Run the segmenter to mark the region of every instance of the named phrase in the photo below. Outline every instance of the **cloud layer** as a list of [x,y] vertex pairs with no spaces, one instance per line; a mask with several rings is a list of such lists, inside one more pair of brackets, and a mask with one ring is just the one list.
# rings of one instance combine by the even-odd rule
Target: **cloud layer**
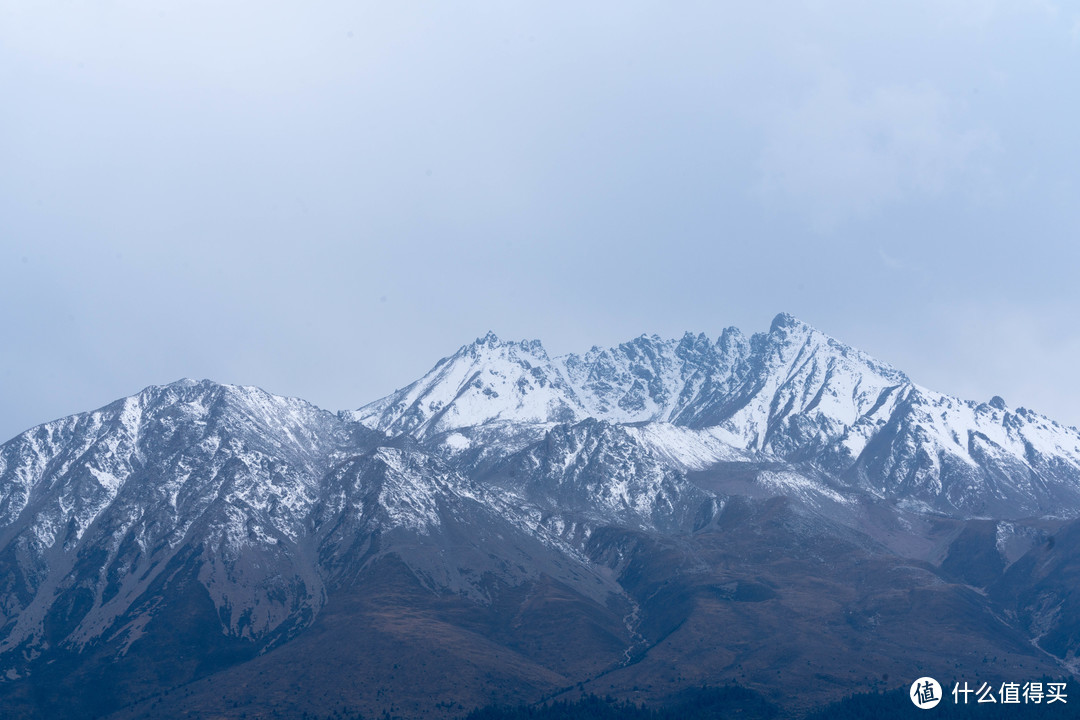
[[[1078,139],[1077,14],[1069,5],[1023,0],[930,0],[886,6],[842,0],[746,4],[317,3],[0,3],[0,299],[9,340],[0,347],[0,436],[183,375],[254,384],[333,407],[355,407],[417,377],[442,355],[491,328],[509,337],[540,337],[559,353],[647,333],[763,328],[782,309],[954,392],[1001,395],[1072,422],[1080,422],[1080,389],[1057,362],[1044,365],[1041,392],[1004,362],[972,375],[965,336],[930,332],[947,308],[980,307],[1008,317],[1039,317],[1049,308],[1076,308]],[[1041,357],[1043,333],[1021,334],[997,351],[1015,358]]]

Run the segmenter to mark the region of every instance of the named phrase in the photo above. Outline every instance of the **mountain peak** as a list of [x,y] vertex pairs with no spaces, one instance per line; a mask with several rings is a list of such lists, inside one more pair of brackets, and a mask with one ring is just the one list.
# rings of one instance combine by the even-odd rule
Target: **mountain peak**
[[[944,608],[962,608],[976,658],[995,652],[1041,664],[1041,637],[1065,637],[1076,614],[1068,585],[1016,585],[1027,606],[1003,604],[1004,583],[1045,566],[1055,536],[1059,554],[1075,547],[1059,519],[1080,516],[1080,435],[994,396],[986,405],[965,402],[911,385],[902,375],[782,312],[767,332],[748,337],[729,327],[714,344],[704,333],[662,339],[652,334],[582,356],[547,357],[538,341],[505,342],[491,332],[437,363],[423,378],[354,414],[335,415],[261,389],[186,378],[38,428],[0,446],[0,573],[6,588],[0,614],[0,677],[13,684],[0,693],[0,715],[56,716],[20,703],[54,681],[85,684],[87,699],[110,674],[139,681],[102,712],[135,713],[150,679],[165,679],[156,697],[187,697],[195,667],[223,668],[205,698],[224,690],[257,710],[244,677],[288,684],[313,652],[342,677],[366,677],[392,691],[419,682],[418,696],[483,676],[541,697],[636,658],[642,662],[622,683],[635,683],[669,661],[700,660],[700,632],[672,643],[649,630],[671,624],[718,630],[736,610],[753,630],[787,618],[802,595],[810,600],[793,613],[825,633],[785,649],[798,661],[833,642],[829,629],[838,625],[865,651],[841,669],[857,682],[861,664],[895,650],[905,630]],[[921,597],[930,615],[903,617],[907,599],[888,600],[897,577]],[[432,651],[430,638],[381,630],[415,626],[418,614],[441,622]],[[816,613],[818,589],[850,596],[850,578],[860,581],[856,599]],[[215,714],[197,695],[188,706],[154,704],[158,715]],[[341,680],[332,673],[316,692],[333,699],[316,713],[338,712]],[[564,648],[535,631],[569,624],[581,630]],[[706,665],[688,683],[726,679],[724,661]],[[419,658],[403,675],[373,675],[403,656]],[[1064,663],[1077,655],[1075,644],[1050,646]],[[350,665],[357,642],[373,648],[363,663]],[[776,596],[770,587],[793,588],[782,603],[752,602]],[[1048,608],[1065,608],[1045,623],[1028,621]],[[748,671],[775,671],[774,652]],[[742,636],[721,651],[731,656],[745,650]],[[425,684],[436,659],[450,664]],[[921,646],[894,663],[910,667]],[[395,436],[363,432],[352,419]],[[316,666],[298,685],[326,675]],[[408,696],[400,707],[427,711]],[[694,602],[704,587],[715,602]],[[389,714],[374,704],[364,714]]]
[[709,338],[705,333],[700,333],[696,334],[689,332],[685,332],[678,345],[678,352],[685,354],[692,351],[698,353],[713,351],[713,344]]
[[906,383],[903,374],[821,333],[786,312],[774,318],[770,331],[748,338],[735,328],[726,328],[714,344],[705,334],[686,333],[678,340],[647,333],[609,349],[594,348],[585,355],[548,356],[539,340],[506,342],[491,331],[444,360],[414,384],[355,413],[367,425],[386,431],[426,436],[494,421],[553,423],[595,417],[614,422],[665,421],[702,427],[738,419],[744,408],[756,418],[739,442],[755,435],[763,442],[768,429],[772,394],[782,386],[804,388],[790,409],[842,406],[829,411],[830,422],[851,423],[857,417],[863,401],[852,398],[853,387],[876,388]]
[[472,343],[463,347],[458,353],[465,353],[476,357],[483,350],[520,350],[546,360],[547,354],[541,341],[537,339],[514,341],[501,340],[493,331],[488,331],[483,337],[479,337]]
[[499,337],[493,331],[489,330],[485,335],[476,339],[472,344],[476,346],[483,346],[492,347],[503,344]]
[[787,312],[781,312],[774,317],[770,326],[770,333],[776,333],[785,330],[792,330],[798,328],[802,328],[812,330],[810,326]]

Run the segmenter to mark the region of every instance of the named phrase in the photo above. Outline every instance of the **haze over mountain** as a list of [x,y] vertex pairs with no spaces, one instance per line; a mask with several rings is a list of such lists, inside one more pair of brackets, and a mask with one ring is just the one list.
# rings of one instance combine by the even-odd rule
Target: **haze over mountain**
[[0,708],[10,717],[177,717],[189,712],[230,717],[265,711],[456,716],[477,705],[597,693],[663,703],[687,688],[736,682],[790,708],[820,704],[863,688],[908,683],[918,675],[1065,676],[1075,671],[1080,644],[1070,612],[1080,512],[1080,431],[1000,399],[967,402],[913,384],[904,373],[781,313],[766,332],[640,338],[583,355],[549,356],[539,341],[505,342],[490,333],[440,361],[418,381],[362,408],[335,413],[255,389],[185,379],[32,429],[0,445]]

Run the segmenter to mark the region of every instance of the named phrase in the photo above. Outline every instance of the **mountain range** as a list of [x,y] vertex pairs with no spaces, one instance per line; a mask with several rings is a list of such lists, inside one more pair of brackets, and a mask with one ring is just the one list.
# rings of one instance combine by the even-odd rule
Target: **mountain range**
[[662,705],[700,686],[742,685],[795,714],[863,689],[892,689],[924,675],[1007,681],[1072,676],[1080,666],[1080,614],[1075,591],[1080,567],[1080,431],[1003,400],[964,401],[918,386],[902,372],[781,313],[766,332],[746,336],[736,328],[668,340],[644,335],[615,347],[552,358],[538,341],[506,342],[490,334],[460,348],[411,385],[356,410],[332,412],[255,388],[183,380],[33,428],[0,446],[0,711],[6,717],[327,717],[341,713],[450,718],[490,703],[533,703],[594,693]]

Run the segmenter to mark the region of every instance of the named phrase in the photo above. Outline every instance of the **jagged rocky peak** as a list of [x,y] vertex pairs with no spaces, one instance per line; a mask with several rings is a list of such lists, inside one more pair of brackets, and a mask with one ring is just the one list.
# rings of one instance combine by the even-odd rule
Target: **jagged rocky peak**
[[678,395],[691,367],[698,362],[712,363],[712,352],[699,356],[689,352],[687,358],[678,355],[679,342],[671,340],[664,340],[655,335],[644,335],[609,349],[591,351],[582,358],[573,354],[557,359],[580,401],[586,407],[588,416],[623,422],[648,421],[667,415]]
[[[747,337],[736,328],[726,328],[714,342],[705,333],[687,333],[679,340],[643,335],[614,347],[550,358],[538,341],[513,343],[501,341],[492,332],[441,361],[421,380],[356,412],[353,417],[369,426],[395,434],[405,433],[420,437],[495,421],[530,423],[572,422],[589,416],[616,422],[669,422],[696,427],[719,426],[747,407],[756,415],[754,427],[743,444],[764,443],[763,428],[771,422],[776,391],[805,395],[791,405],[798,411],[810,405],[839,414],[835,422],[851,424],[867,402],[877,400],[870,391],[909,382],[901,372],[831,338],[786,313],[775,317],[769,332]],[[853,393],[844,383],[857,384],[860,397],[833,402],[830,398]]]
[[473,357],[480,357],[487,353],[494,351],[500,355],[511,354],[515,351],[534,356],[539,359],[548,360],[548,355],[541,341],[537,339],[516,341],[505,341],[501,339],[492,331],[488,331],[484,336],[476,339],[473,343],[466,345],[459,349],[457,355],[468,354]]
[[[103,423],[118,422],[130,426],[175,414],[191,419],[208,420],[225,416],[244,417],[252,421],[279,425],[285,420],[307,414],[327,414],[304,400],[274,395],[256,387],[224,384],[205,379],[199,380],[184,378],[168,384],[149,386],[135,394],[118,400],[97,410],[78,414],[56,421],[60,423],[74,422]],[[40,431],[52,427],[54,423],[47,423],[32,431]]]
[[450,356],[441,360],[421,379],[385,398],[353,412],[351,417],[371,427],[393,434],[409,434],[419,437],[426,437],[453,429],[471,427],[498,421],[535,422],[569,421],[586,414],[556,364],[552,363],[540,341],[506,342],[489,333]]
[[687,526],[690,520],[710,496],[686,480],[684,475],[655,454],[630,427],[588,417],[580,423],[553,425],[539,441],[507,458],[492,471],[488,480],[507,487],[541,508],[546,515],[559,518],[563,528],[559,533],[579,522],[598,524],[616,522],[633,527],[670,530]]
[[680,468],[699,468],[734,457],[802,463],[878,496],[914,499],[940,512],[981,513],[992,495],[1019,512],[1043,513],[1056,503],[1075,504],[1080,494],[1080,439],[1077,432],[1022,409],[1011,411],[999,397],[982,404],[962,401],[916,386],[903,372],[837,340],[784,312],[774,318],[768,331],[747,336],[736,328],[726,328],[714,342],[705,334],[687,333],[675,340],[646,334],[610,348],[594,348],[584,355],[549,356],[535,343],[505,343],[491,334],[440,363],[417,383],[353,414],[361,423],[394,434],[407,434],[423,441],[460,431],[474,438],[507,438],[501,452],[511,453],[552,425],[591,418],[624,425],[647,425],[639,440]]
[[283,446],[301,454],[317,453],[324,449],[326,425],[335,426],[339,423],[333,414],[321,409],[302,399],[275,395],[257,387],[223,384],[208,380],[194,380],[185,378],[165,385],[150,386],[135,394],[80,417],[118,419],[133,428],[142,428],[153,431],[144,434],[146,442],[161,442],[180,430],[223,433],[278,452]]
[[[6,540],[0,551],[12,593],[0,619],[18,614],[18,622],[2,639],[0,650],[42,638],[54,614],[91,588],[92,599],[80,600],[81,615],[71,617],[73,632],[66,642],[81,646],[113,628],[160,579],[181,568],[207,588],[229,633],[267,633],[280,626],[288,614],[256,612],[242,622],[237,612],[259,606],[268,609],[267,596],[308,608],[319,579],[298,566],[288,550],[305,531],[305,521],[318,496],[321,477],[351,436],[339,418],[299,399],[279,397],[256,388],[185,379],[166,385],[152,386],[102,408],[41,425],[0,446],[0,519]],[[94,556],[94,563],[79,565],[77,558]]]
[[829,362],[843,364],[846,370],[860,375],[873,374],[892,384],[910,384],[909,378],[899,370],[831,337],[787,313],[780,313],[774,319],[767,334],[756,334],[750,341],[755,351],[761,355],[763,361],[788,365],[805,362],[813,358],[822,358]]
[[[358,411],[332,414],[303,401],[250,388],[187,379],[147,389],[97,410],[43,424],[0,446],[0,678],[39,672],[61,652],[104,646],[118,658],[148,637],[174,649],[173,623],[190,616],[212,636],[257,643],[261,651],[307,626],[339,588],[354,592],[393,554],[423,586],[495,607],[493,589],[550,579],[608,607],[609,593],[620,593],[607,568],[593,568],[589,549],[619,534],[677,536],[680,547],[740,494],[768,502],[777,495],[807,511],[797,522],[858,523],[896,511],[894,527],[916,514],[1018,518],[1043,515],[1080,516],[1080,432],[997,398],[975,404],[917,387],[902,373],[786,314],[780,314],[767,331],[749,336],[732,327],[715,336],[689,332],[673,340],[646,334],[613,347],[552,358],[538,341],[507,342],[490,333],[440,361],[415,383]],[[199,615],[191,616],[190,596],[203,598]]]
[[676,349],[676,354],[686,358],[707,356],[715,352],[715,345],[705,333],[701,333],[695,334],[691,332],[685,332]]
[[[312,489],[336,453],[345,447],[350,437],[338,417],[298,399],[274,396],[256,388],[222,385],[208,381],[182,380],[168,385],[153,386],[102,408],[41,425],[0,446],[0,521],[31,555],[43,557],[55,546],[76,547],[89,535],[106,531],[112,518],[149,545],[176,542],[183,536],[183,523],[193,521],[216,507],[242,518],[261,517],[260,525],[286,535],[296,536],[296,523],[310,500]],[[168,522],[156,516],[166,512]]]
[[805,324],[790,314],[785,312],[780,312],[773,319],[770,326],[770,334],[792,328],[810,328]]

